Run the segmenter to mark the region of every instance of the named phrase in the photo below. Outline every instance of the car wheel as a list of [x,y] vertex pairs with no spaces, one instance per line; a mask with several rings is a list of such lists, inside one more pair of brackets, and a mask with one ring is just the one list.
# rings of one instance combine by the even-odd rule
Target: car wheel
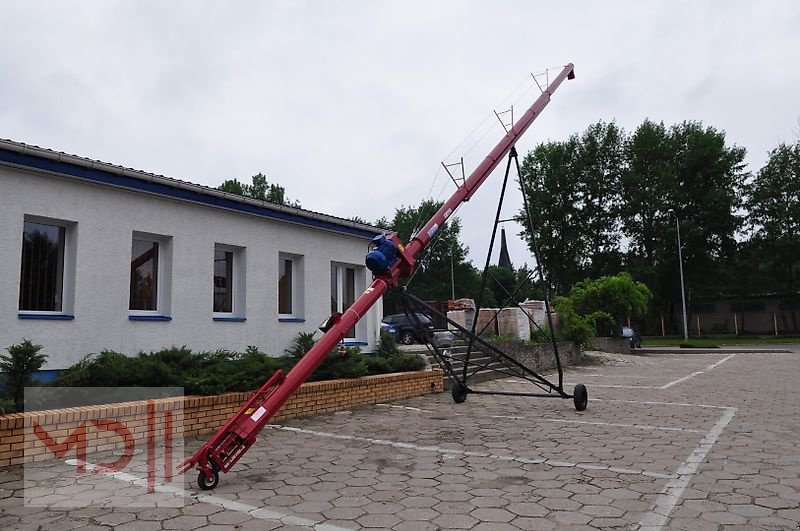
[[410,345],[414,343],[414,336],[412,332],[410,331],[402,331],[400,334],[400,342],[405,345]]

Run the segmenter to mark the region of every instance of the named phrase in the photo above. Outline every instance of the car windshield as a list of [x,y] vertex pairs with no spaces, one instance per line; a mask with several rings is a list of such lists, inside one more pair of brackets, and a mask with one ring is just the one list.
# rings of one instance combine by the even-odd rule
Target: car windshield
[[622,337],[633,337],[635,333],[633,329],[628,327],[623,327],[622,330]]

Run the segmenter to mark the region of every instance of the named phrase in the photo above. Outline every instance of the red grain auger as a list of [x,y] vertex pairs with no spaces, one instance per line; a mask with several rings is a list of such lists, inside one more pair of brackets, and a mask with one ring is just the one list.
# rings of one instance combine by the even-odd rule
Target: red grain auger
[[[468,201],[506,155],[516,157],[514,145],[547,105],[552,95],[565,79],[574,79],[574,66],[568,63],[542,90],[541,94],[524,114],[507,129],[507,133],[426,224],[405,246],[395,234],[375,236],[365,263],[374,276],[373,282],[345,313],[332,315],[322,328],[324,334],[295,366],[287,372],[277,371],[225,425],[190,458],[178,465],[182,474],[196,467],[199,472],[198,483],[201,489],[208,490],[217,486],[220,472],[228,472],[255,442],[259,434],[268,422],[298,388],[324,360],[326,356],[344,338],[346,334],[389,289],[398,288],[400,279],[410,276],[414,270],[417,256],[423,251],[461,203]],[[576,410],[584,410],[588,399],[585,387],[579,383],[572,395],[563,392],[561,367],[556,346],[556,356],[558,363],[559,382],[554,384],[513,360],[506,360],[517,374],[524,374],[535,385],[548,391],[544,394],[534,393],[500,393],[565,398],[574,398]],[[463,378],[459,378],[451,366],[449,354],[436,348],[434,355],[454,382],[453,395],[456,402],[463,402],[468,392],[482,392],[471,390],[467,384],[467,364],[465,364]],[[476,336],[474,328],[470,331],[450,322],[466,334],[471,334],[470,347],[476,341],[499,357],[508,357]],[[407,294],[415,304],[422,304],[419,300]]]

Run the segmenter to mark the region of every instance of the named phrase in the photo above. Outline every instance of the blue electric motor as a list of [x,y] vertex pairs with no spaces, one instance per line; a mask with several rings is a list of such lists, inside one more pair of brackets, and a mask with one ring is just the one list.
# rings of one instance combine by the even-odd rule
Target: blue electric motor
[[398,260],[398,250],[396,245],[384,235],[374,237],[370,245],[370,250],[367,255],[365,262],[368,269],[377,275],[382,274],[392,266]]

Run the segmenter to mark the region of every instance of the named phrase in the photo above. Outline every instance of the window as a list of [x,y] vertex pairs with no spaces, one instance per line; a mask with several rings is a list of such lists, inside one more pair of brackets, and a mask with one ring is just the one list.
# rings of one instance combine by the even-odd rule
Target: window
[[278,312],[280,320],[287,321],[303,320],[303,257],[299,255],[280,253],[278,263]]
[[283,259],[279,260],[278,306],[278,313],[282,315],[292,315],[293,311],[293,280],[292,275],[293,263],[291,259]]
[[51,316],[55,318],[59,315],[72,319],[74,292],[76,223],[33,216],[25,216],[23,226],[19,299],[20,317]]
[[213,270],[213,294],[212,307],[215,320],[227,320],[244,321],[244,306],[245,289],[244,282],[245,275],[244,262],[244,248],[220,244],[215,244]]
[[[356,295],[356,267],[343,264],[331,263],[331,312],[338,312],[342,313],[346,310],[354,303]],[[356,329],[355,327],[347,331],[345,338],[356,338]]]
[[213,299],[213,311],[216,313],[233,313],[233,252],[217,248],[214,253]]
[[131,253],[129,309],[132,317],[152,317],[158,315],[164,317],[169,315],[171,264],[171,237],[135,232],[132,239]]

